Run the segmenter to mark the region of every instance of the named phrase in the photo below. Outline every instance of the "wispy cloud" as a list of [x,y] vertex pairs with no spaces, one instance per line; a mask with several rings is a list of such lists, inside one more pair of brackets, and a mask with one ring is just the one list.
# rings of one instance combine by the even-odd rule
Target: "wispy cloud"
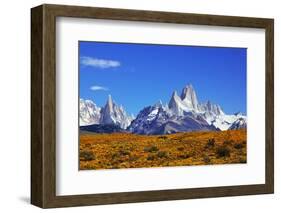
[[107,91],[110,90],[106,87],[95,85],[93,86],[91,86],[90,89],[94,91],[101,91],[99,90],[103,91]]
[[83,56],[81,57],[80,58],[80,63],[85,66],[89,66],[103,69],[108,68],[118,67],[122,65],[121,64],[119,61],[113,60],[103,59],[91,57]]

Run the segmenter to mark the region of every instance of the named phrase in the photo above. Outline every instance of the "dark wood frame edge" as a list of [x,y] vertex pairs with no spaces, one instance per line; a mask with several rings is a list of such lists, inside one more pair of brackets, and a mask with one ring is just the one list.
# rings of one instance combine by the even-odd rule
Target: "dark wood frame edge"
[[[187,199],[199,198],[261,194],[274,193],[274,19],[226,16],[208,15],[147,11],[119,9],[85,7],[58,5],[46,5],[46,4],[31,9],[31,203],[39,207],[44,208],[75,206],[109,204]],[[266,136],[266,179],[266,183],[257,185],[229,186],[188,189],[177,189],[152,191],[112,193],[101,194],[56,196],[56,154],[55,150],[56,144],[56,132],[55,125],[56,111],[55,44],[55,33],[56,17],[65,17],[90,18],[135,21],[141,21],[169,23],[223,26],[258,28],[264,28],[266,32]]]

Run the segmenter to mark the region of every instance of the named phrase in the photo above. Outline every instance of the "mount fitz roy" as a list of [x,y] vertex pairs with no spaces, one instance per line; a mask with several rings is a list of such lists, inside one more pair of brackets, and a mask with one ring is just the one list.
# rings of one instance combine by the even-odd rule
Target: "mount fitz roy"
[[209,101],[205,103],[199,103],[197,97],[196,93],[191,84],[184,87],[180,96],[174,91],[168,104],[163,105],[161,101],[160,101],[155,104],[142,109],[135,118],[127,114],[123,107],[118,105],[112,100],[110,95],[104,107],[100,108],[92,101],[80,99],[80,129],[85,130],[93,131],[95,132],[98,126],[98,132],[102,132],[105,127],[108,133],[108,125],[114,126],[113,131],[111,132],[122,131],[126,131],[138,134],[145,134],[149,135],[154,134],[169,134],[179,132],[202,131],[220,131],[222,130],[247,128],[247,120],[246,116],[239,113],[228,115],[224,113],[222,109],[218,104],[214,104]]

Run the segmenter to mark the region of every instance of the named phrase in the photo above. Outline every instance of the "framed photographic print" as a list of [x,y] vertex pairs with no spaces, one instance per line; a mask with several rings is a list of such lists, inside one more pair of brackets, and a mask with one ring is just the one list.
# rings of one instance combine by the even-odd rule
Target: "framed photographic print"
[[31,203],[43,208],[170,200],[274,193],[274,19],[193,14],[101,8],[55,5],[42,5],[31,9],[31,97],[32,122],[31,131]]

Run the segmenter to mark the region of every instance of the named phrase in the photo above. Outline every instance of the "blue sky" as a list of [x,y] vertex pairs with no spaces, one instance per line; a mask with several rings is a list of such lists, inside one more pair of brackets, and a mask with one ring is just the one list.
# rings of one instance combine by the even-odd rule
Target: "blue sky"
[[99,106],[103,106],[106,102],[109,93],[115,102],[123,106],[127,112],[135,115],[146,106],[151,105],[160,100],[164,103],[168,103],[174,90],[180,95],[183,87],[188,84],[192,84],[196,92],[199,102],[204,102],[208,100],[221,106],[226,113],[234,113],[239,111],[246,114],[246,82],[247,52],[246,48],[228,48],[166,45],[136,44],[118,43],[91,42],[79,41],[79,56],[80,98],[93,100]]

